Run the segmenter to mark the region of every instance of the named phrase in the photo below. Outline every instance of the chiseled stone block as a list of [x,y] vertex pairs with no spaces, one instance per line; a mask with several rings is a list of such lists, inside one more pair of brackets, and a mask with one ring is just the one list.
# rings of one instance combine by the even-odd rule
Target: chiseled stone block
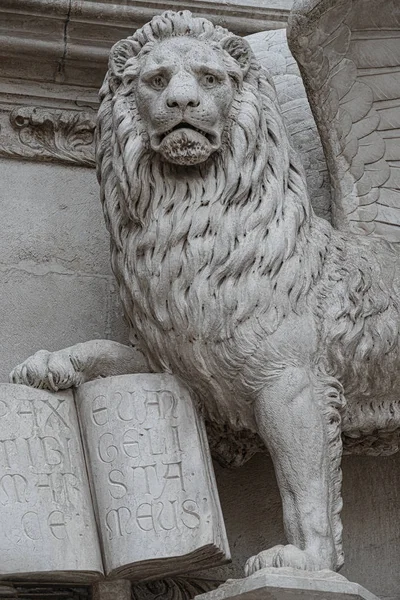
[[264,569],[251,576],[243,579],[229,580],[214,591],[196,596],[195,600],[336,600],[379,600],[377,597],[358,584],[349,581],[342,576],[330,571],[308,572],[295,571],[291,569]]

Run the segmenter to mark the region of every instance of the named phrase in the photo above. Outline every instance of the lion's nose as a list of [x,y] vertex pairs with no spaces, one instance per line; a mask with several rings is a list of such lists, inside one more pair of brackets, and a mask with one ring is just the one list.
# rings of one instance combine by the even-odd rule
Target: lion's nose
[[175,85],[176,86],[171,86],[167,96],[166,103],[169,108],[178,108],[184,111],[188,107],[198,107],[200,103],[198,92],[194,86],[183,85],[179,86]]
[[193,107],[198,107],[200,103],[199,98],[180,97],[172,96],[168,97],[166,103],[169,108],[179,108],[184,111],[188,106]]

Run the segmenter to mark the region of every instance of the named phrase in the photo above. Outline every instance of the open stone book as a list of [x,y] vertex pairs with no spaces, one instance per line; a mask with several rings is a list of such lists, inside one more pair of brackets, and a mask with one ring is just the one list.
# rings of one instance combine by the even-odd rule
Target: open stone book
[[50,392],[12,384],[0,384],[0,578],[83,582],[108,577],[146,580],[218,565],[229,560],[229,552],[204,425],[197,414],[190,394],[173,376],[162,374],[140,374],[107,378],[83,384],[76,392]]

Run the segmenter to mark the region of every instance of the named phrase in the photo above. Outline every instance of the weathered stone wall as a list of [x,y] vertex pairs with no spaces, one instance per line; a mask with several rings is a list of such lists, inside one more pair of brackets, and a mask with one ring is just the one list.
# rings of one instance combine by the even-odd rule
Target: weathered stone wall
[[2,343],[0,349],[0,381],[6,381],[10,369],[33,352],[42,348],[53,350],[93,338],[111,338],[122,342],[126,339],[121,313],[109,264],[109,245],[98,195],[98,186],[94,170],[82,168],[2,159],[0,165],[2,176],[0,180],[1,215],[0,234],[0,299]]

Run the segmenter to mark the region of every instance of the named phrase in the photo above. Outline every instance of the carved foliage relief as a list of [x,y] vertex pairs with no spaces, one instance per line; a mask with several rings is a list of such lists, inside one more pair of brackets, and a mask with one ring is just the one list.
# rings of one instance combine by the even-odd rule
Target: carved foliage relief
[[0,144],[0,155],[47,161],[54,161],[90,167],[95,167],[94,154],[95,113],[35,107],[17,107],[8,116],[5,112],[1,115]]
[[197,595],[217,588],[221,583],[221,581],[210,580],[198,578],[170,578],[163,580],[146,582],[134,585],[132,589],[132,600],[154,600],[158,599],[169,600],[190,600]]

